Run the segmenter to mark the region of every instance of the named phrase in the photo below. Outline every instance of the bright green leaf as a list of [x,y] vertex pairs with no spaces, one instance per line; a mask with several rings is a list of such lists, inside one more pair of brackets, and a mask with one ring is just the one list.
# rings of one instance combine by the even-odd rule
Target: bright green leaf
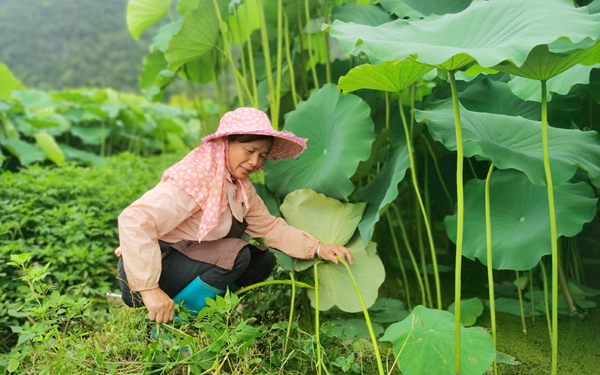
[[[347,319],[343,320],[338,320],[332,321],[333,327],[333,331],[337,336],[343,340],[347,340],[351,341],[355,338],[370,339],[370,333],[367,325],[364,319]],[[375,323],[372,323],[373,330],[376,337],[380,336],[384,331],[383,327],[379,324]]]
[[376,26],[392,21],[392,17],[384,10],[380,7],[373,4],[358,4],[348,2],[350,3],[345,3],[341,6],[333,8],[330,18],[332,20],[339,20],[343,22],[352,22],[358,24]]
[[138,39],[141,34],[150,26],[157,22],[167,14],[171,0],[129,0],[127,11],[127,24],[130,31],[134,38]]
[[155,50],[151,53],[160,52],[164,53],[167,51],[169,43],[174,35],[176,35],[180,31],[184,21],[184,19],[182,18],[174,22],[161,26],[156,33],[154,39],[153,37],[152,44]]
[[10,97],[13,90],[17,89],[22,88],[22,84],[14,77],[12,73],[5,65],[0,62],[0,99],[6,99]]
[[432,15],[441,15],[449,13],[457,13],[462,11],[468,7],[473,0],[381,0],[380,2],[383,8],[388,12],[393,13],[400,18],[404,18],[407,17],[412,19],[416,18],[420,18]]
[[[395,356],[399,356],[397,363],[399,368],[404,375],[420,375],[424,374],[455,375],[455,328],[454,315],[447,311],[430,309],[418,305],[407,318],[402,321],[389,326],[380,341],[392,341]],[[460,327],[461,361],[461,375],[481,375],[487,370],[495,357],[494,343],[491,336],[482,328],[477,327],[469,328]]]
[[370,106],[358,97],[353,95],[340,95],[336,86],[332,84],[326,84],[321,89],[313,91],[308,101],[299,103],[297,109],[287,114],[285,129],[300,137],[308,138],[307,149],[297,160],[286,159],[273,162],[266,160],[265,177],[270,190],[280,196],[284,196],[297,189],[309,188],[334,198],[343,199],[354,191],[354,186],[349,179],[355,172],[360,161],[370,157],[371,145],[375,137],[373,130],[374,125],[370,115]]
[[178,7],[177,9],[180,14],[184,14],[191,10],[192,10],[196,9],[199,5],[200,1],[198,0],[179,0]]
[[[462,326],[469,326],[474,325],[478,317],[482,315],[484,308],[482,301],[479,298],[475,297],[470,299],[460,301],[460,318]],[[455,315],[455,305],[456,304],[452,303],[447,310]]]
[[1,140],[2,145],[13,155],[18,158],[20,163],[23,165],[28,165],[33,163],[37,161],[43,161],[46,157],[43,151],[34,145],[15,138],[5,138]]
[[[544,255],[551,253],[550,234],[550,223],[548,207],[547,188],[542,185],[533,185],[524,174],[513,170],[500,170],[493,173],[490,184],[490,196],[492,235],[492,265],[494,269],[528,270],[534,267]],[[591,221],[596,214],[596,199],[590,186],[583,182],[574,184],[566,183],[554,187],[557,230],[558,236],[572,237],[581,231],[584,224]],[[484,198],[485,181],[474,179],[465,184],[465,209],[463,255],[470,259],[478,258],[483,264],[487,264]],[[450,240],[456,241],[456,215],[446,217],[445,223]]]
[[49,134],[44,132],[39,132],[34,135],[36,141],[36,145],[45,153],[47,158],[59,166],[63,166],[65,162],[65,156],[53,137]]
[[256,2],[259,0],[245,0],[243,3],[237,6],[235,16],[229,18],[228,23],[229,28],[231,31],[231,35],[234,43],[239,44],[245,43],[249,34],[251,35],[254,31],[260,29],[261,22],[258,3]]
[[105,126],[99,125],[89,125],[87,126],[73,126],[71,129],[71,134],[81,139],[84,144],[89,145],[101,145],[103,141],[110,135],[111,129]]
[[343,90],[344,94],[361,89],[370,89],[391,92],[398,92],[407,88],[434,68],[411,60],[396,60],[394,61],[384,62],[379,65],[364,64],[356,67],[349,71],[346,75],[341,77],[338,84],[339,89]]
[[65,156],[67,161],[78,160],[90,165],[103,166],[108,164],[108,159],[99,156],[93,153],[77,149],[73,147],[63,144],[59,144]]

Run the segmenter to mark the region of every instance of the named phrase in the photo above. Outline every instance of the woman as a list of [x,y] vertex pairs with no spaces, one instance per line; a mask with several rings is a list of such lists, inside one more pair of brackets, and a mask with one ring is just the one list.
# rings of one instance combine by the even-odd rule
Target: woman
[[205,307],[205,298],[224,293],[227,288],[236,289],[267,279],[274,266],[274,259],[270,251],[249,244],[239,237],[245,232],[252,237],[266,237],[270,247],[278,249],[295,258],[311,259],[318,255],[321,259],[338,262],[336,256],[346,257],[351,265],[354,261],[349,250],[337,244],[322,244],[310,234],[287,225],[283,219],[272,217],[248,178],[248,174],[261,170],[265,158],[278,159],[298,156],[306,147],[306,141],[288,132],[275,132],[266,114],[254,108],[239,108],[222,116],[217,132],[202,139],[204,144],[191,152],[182,160],[165,171],[160,183],[123,211],[119,218],[120,247],[114,252],[120,256],[118,270],[124,302],[131,307],[146,305],[149,319],[160,323],[174,320],[174,302],[183,303],[193,314]]

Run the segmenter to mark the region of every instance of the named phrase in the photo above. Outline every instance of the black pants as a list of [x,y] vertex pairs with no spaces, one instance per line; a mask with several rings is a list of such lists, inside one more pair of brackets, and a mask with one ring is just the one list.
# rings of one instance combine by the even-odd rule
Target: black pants
[[[235,283],[237,287],[244,287],[265,280],[270,274],[274,267],[274,256],[268,251],[262,251],[250,245],[240,250],[231,270],[227,270],[211,264],[191,259],[177,251],[173,251],[162,260],[162,270],[159,280],[159,287],[172,298],[197,277],[210,286],[225,291],[228,286]],[[118,276],[124,302],[131,307],[139,307],[143,305],[140,293],[132,293],[129,288],[122,258],[120,256],[118,267]]]

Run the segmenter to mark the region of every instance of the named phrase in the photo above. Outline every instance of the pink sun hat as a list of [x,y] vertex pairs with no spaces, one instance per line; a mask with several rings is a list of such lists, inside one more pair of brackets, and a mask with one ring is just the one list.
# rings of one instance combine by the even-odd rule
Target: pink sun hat
[[203,138],[201,142],[206,143],[211,140],[217,138],[235,134],[252,134],[273,136],[274,138],[270,152],[266,157],[273,160],[294,157],[298,156],[307,148],[306,143],[307,139],[300,138],[296,136],[291,132],[274,130],[267,115],[263,112],[253,107],[242,107],[225,113],[221,119],[217,131],[213,134]]

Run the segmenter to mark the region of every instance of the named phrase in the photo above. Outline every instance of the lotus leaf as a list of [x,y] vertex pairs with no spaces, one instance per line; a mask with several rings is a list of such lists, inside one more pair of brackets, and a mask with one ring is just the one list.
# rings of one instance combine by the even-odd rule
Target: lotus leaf
[[44,152],[47,158],[59,166],[63,166],[65,163],[65,156],[53,137],[47,133],[43,132],[39,132],[34,135],[36,141],[36,145]]
[[420,18],[432,15],[441,15],[449,13],[457,13],[462,11],[468,7],[473,0],[388,0],[381,0],[380,3],[386,11],[393,13],[400,18]]
[[[476,155],[490,160],[500,169],[512,168],[523,171],[534,184],[545,184],[545,175],[543,166],[541,126],[539,122],[522,118],[486,113],[472,112],[461,106],[460,110],[464,145],[464,156],[469,157]],[[594,131],[583,131],[572,129],[549,128],[548,133],[552,176],[555,186],[568,181],[575,173],[579,166],[593,178],[600,175],[600,136]],[[433,138],[441,142],[450,150],[456,149],[452,103],[446,103],[431,111],[416,111],[416,119],[426,123]]]
[[67,161],[75,160],[79,160],[90,165],[103,166],[108,164],[108,159],[104,158],[92,153],[77,149],[67,145],[63,144],[59,144],[60,147],[64,154]]
[[88,126],[73,126],[71,129],[71,134],[81,139],[82,142],[87,145],[101,145],[104,140],[109,136],[111,132],[111,128],[102,127],[99,125],[92,125]]
[[258,0],[245,0],[242,4],[238,5],[236,9],[235,16],[229,18],[228,25],[231,32],[232,42],[239,44],[243,44],[248,37],[248,31],[251,35],[253,31],[260,29],[261,23],[259,9]]
[[18,158],[21,165],[28,165],[33,163],[37,161],[43,161],[46,157],[43,151],[36,146],[16,138],[10,138],[0,137],[0,144],[5,148],[13,155]]
[[25,110],[27,114],[31,113],[35,109],[46,108],[55,106],[53,101],[51,97],[45,92],[37,90],[29,89],[24,90],[15,90],[12,95],[16,99],[18,100]]
[[[454,315],[447,311],[430,309],[418,305],[407,318],[400,322],[390,325],[380,340],[392,342],[395,356],[399,356],[397,363],[401,372],[406,375],[420,375],[424,374],[455,375],[455,328]],[[461,375],[481,375],[488,369],[496,355],[492,338],[483,328],[476,327],[468,328],[460,327],[461,344]]]
[[409,60],[396,60],[385,62],[379,65],[364,64],[356,67],[351,70],[339,80],[338,87],[346,94],[353,91],[361,89],[370,89],[391,92],[399,92],[407,88],[433,69],[433,67]]
[[[484,308],[482,301],[476,297],[466,300],[460,300],[460,312],[461,324],[464,326],[469,326],[474,325],[478,317],[482,315]],[[455,305],[456,304],[452,303],[447,310],[454,314],[455,312]]]
[[575,44],[586,38],[596,39],[600,33],[600,14],[589,14],[586,8],[574,8],[571,2],[563,0],[531,0],[527,1],[515,0],[493,0],[472,3],[468,8],[458,14],[447,14],[442,17],[411,21],[398,20],[375,27],[334,21],[330,29],[331,35],[339,40],[343,48],[349,53],[356,53],[355,47],[360,44],[360,51],[366,52],[370,57],[380,61],[389,61],[410,57],[420,62],[448,70],[454,70],[474,60],[484,67],[492,67],[506,60],[510,60],[515,66],[521,66],[525,61],[530,51],[536,46],[551,43],[562,37],[568,38]]
[[[347,319],[345,320],[336,320],[332,322],[333,326],[333,331],[337,336],[343,340],[351,341],[356,338],[370,339],[370,335],[369,330],[364,319]],[[372,327],[374,332],[376,336],[380,336],[384,331],[383,327],[376,323],[372,323]]]
[[0,99],[6,99],[10,97],[13,90],[17,89],[22,87],[21,83],[14,77],[12,73],[4,64],[0,63]]
[[[346,312],[362,312],[362,306],[351,278],[344,265],[331,262],[320,262],[317,266],[319,274],[319,309],[325,311],[335,306]],[[365,247],[360,236],[355,236],[346,246],[352,253],[355,263],[350,267],[360,290],[364,303],[367,308],[373,305],[377,299],[378,289],[385,279],[385,270],[382,262],[376,253],[376,244],[371,242]],[[308,295],[313,307],[315,306],[315,295],[314,290],[308,290]]]
[[127,24],[132,36],[136,39],[150,26],[162,18],[167,14],[171,0],[129,0],[127,11]]
[[357,191],[357,197],[362,200],[368,203],[366,210],[358,227],[365,244],[371,239],[375,225],[379,220],[379,213],[381,209],[395,200],[398,195],[398,184],[404,177],[410,165],[408,149],[403,129],[398,126],[392,128],[391,139],[391,149],[383,166],[375,178],[365,187]]
[[152,41],[152,44],[154,48],[154,52],[160,52],[164,53],[168,50],[168,45],[172,37],[180,31],[184,21],[184,19],[182,18],[174,22],[161,26],[155,35]]
[[334,198],[344,199],[353,192],[354,186],[349,179],[355,172],[360,161],[369,159],[372,143],[375,137],[373,121],[370,116],[370,106],[356,95],[340,95],[336,86],[332,84],[326,84],[321,89],[313,91],[308,101],[301,102],[296,109],[286,116],[285,129],[300,137],[308,138],[308,149],[296,160],[265,161],[265,178],[269,189],[279,196],[285,196],[296,189],[309,188]]
[[[552,97],[551,93],[555,93],[563,95],[567,94],[575,84],[590,84],[590,73],[592,69],[600,69],[600,64],[590,66],[580,65],[576,65],[563,72],[547,80],[547,100],[550,101]],[[508,84],[513,93],[523,100],[527,100],[541,102],[541,85],[539,81],[529,79],[521,77],[514,77]]]
[[331,20],[339,20],[345,22],[352,22],[358,24],[376,26],[392,21],[392,17],[385,11],[378,6],[371,4],[364,4],[346,3],[341,6],[332,8]]
[[184,14],[189,11],[195,9],[199,6],[200,0],[179,0],[177,11],[181,14]]
[[[534,267],[544,255],[551,253],[550,232],[550,222],[548,208],[547,191],[545,186],[531,184],[524,174],[513,170],[501,170],[493,173],[490,184],[490,198],[492,235],[493,269],[529,270]],[[596,199],[592,190],[586,183],[580,182],[575,184],[567,183],[554,187],[557,227],[558,236],[573,236],[580,232],[584,224],[592,220],[596,213]],[[470,259],[478,258],[483,264],[487,264],[484,198],[485,181],[474,179],[465,184],[465,217],[463,255]],[[452,241],[456,240],[456,215],[446,217],[445,221],[448,234]]]

